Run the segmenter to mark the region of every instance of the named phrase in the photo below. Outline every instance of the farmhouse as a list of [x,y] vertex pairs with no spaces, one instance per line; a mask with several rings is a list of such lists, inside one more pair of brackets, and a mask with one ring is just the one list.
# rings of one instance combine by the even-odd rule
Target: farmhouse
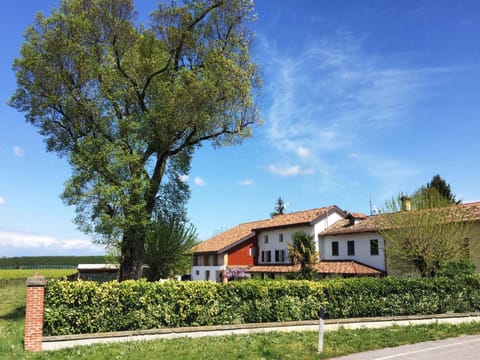
[[[325,207],[279,215],[269,219],[240,224],[197,245],[193,250],[194,254],[191,274],[192,280],[200,280],[221,281],[224,273],[240,271],[263,276],[273,277],[299,271],[299,265],[292,264],[289,260],[287,244],[292,242],[293,234],[300,231],[314,236],[316,248],[319,255],[318,261],[312,267],[320,277],[339,276],[345,277],[356,276],[383,276],[393,271],[388,266],[384,250],[385,241],[378,231],[383,215],[375,215],[367,216],[363,214],[344,211],[335,205]],[[480,222],[480,202],[457,205],[465,209],[463,213],[466,221]]]
[[[194,254],[192,270],[192,280],[202,280],[221,281],[223,272],[244,269],[248,272],[272,277],[298,271],[298,266],[291,264],[289,260],[287,243],[291,243],[293,234],[297,232],[305,232],[314,236],[317,250],[320,255],[320,261],[313,267],[320,276],[382,276],[385,272],[385,264],[383,250],[383,239],[376,234],[372,239],[366,237],[354,238],[350,236],[333,238],[324,236],[325,231],[338,222],[346,219],[354,223],[367,217],[362,214],[350,214],[333,205],[325,207],[279,215],[269,219],[241,224],[197,245],[194,249]],[[329,252],[325,251],[326,247],[337,251]],[[369,249],[376,246],[375,251]]]

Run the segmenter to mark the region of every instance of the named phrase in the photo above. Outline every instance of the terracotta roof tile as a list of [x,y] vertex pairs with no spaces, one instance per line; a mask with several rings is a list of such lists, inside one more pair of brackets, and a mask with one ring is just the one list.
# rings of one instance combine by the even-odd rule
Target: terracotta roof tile
[[377,215],[373,216],[369,216],[360,222],[352,225],[349,219],[340,220],[335,223],[322,232],[321,235],[330,235],[345,234],[367,232],[374,232],[378,229],[378,225],[382,215]]
[[[381,214],[379,215],[368,216],[363,220],[353,225],[352,226],[348,219],[338,221],[334,224],[323,231],[321,235],[330,235],[349,234],[367,232],[374,232],[380,229],[385,229],[387,221],[385,217],[389,214]],[[452,216],[457,217],[461,216],[461,220],[472,221],[480,221],[480,202],[471,202],[473,203],[468,203],[451,206]],[[435,209],[430,209],[426,210],[421,210],[417,211],[420,216],[423,212],[430,211],[435,211]],[[460,211],[456,211],[456,209],[460,209]],[[416,211],[415,209],[410,211]]]
[[[331,274],[354,275],[382,275],[384,272],[368,266],[354,261],[322,261],[311,266],[318,274]],[[291,273],[300,271],[300,265],[260,265],[251,267],[247,272],[254,273]]]
[[326,215],[328,211],[336,209],[337,211],[341,211],[338,207],[334,206],[325,207],[307,210],[297,212],[278,215],[270,219],[264,221],[257,229],[262,229],[282,227],[296,225],[309,224],[313,223],[322,216]]
[[349,213],[351,214],[353,218],[358,219],[364,219],[368,216],[362,213]]
[[232,245],[241,240],[244,240],[254,235],[255,230],[269,229],[273,228],[282,227],[301,225],[313,223],[319,218],[327,214],[328,211],[333,210],[341,211],[338,207],[333,206],[326,207],[278,215],[270,219],[268,219],[240,224],[197,245],[193,249],[194,252],[218,252]]
[[258,221],[254,222],[251,222],[238,225],[207,240],[198,244],[193,248],[193,252],[217,252],[241,240],[244,240],[254,235],[253,229],[261,225],[265,221]]

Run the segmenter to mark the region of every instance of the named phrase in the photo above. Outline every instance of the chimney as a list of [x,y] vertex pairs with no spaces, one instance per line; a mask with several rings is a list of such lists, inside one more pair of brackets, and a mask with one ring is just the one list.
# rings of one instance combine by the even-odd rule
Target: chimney
[[401,204],[401,211],[410,211],[411,209],[411,198],[407,196],[403,196],[400,198]]

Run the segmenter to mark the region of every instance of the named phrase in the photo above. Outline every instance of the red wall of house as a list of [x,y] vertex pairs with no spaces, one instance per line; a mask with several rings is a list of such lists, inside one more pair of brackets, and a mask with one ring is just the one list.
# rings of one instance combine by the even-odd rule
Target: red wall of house
[[[253,266],[254,264],[255,256],[257,252],[256,245],[256,237],[247,241],[228,251],[228,266],[237,265],[244,265]],[[253,252],[254,256],[250,256],[250,250],[253,246]]]

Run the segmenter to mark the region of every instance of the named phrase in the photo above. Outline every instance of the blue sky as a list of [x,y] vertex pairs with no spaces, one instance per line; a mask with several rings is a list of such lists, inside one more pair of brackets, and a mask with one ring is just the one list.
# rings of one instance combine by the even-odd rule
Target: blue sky
[[[390,1],[256,0],[258,19],[252,26],[256,36],[252,49],[252,56],[262,69],[264,85],[259,102],[264,125],[254,129],[252,137],[239,146],[214,149],[207,143],[196,152],[188,179],[192,192],[189,204],[189,216],[202,240],[239,223],[267,218],[279,196],[288,204],[287,211],[295,211],[335,204],[344,210],[369,213],[369,198],[377,208],[382,208],[385,201],[400,192],[412,192],[439,173],[450,184],[454,194],[465,202],[480,200],[480,168],[478,158],[480,151],[480,2],[476,1]],[[73,223],[74,209],[64,205],[59,196],[70,173],[68,162],[46,151],[41,137],[32,126],[25,123],[24,116],[6,104],[15,88],[15,79],[11,67],[23,40],[22,34],[38,10],[46,13],[60,2],[55,0],[24,0],[4,3],[0,15],[0,36],[2,47],[0,61],[0,256],[103,254],[103,248],[93,245],[89,236],[78,231]],[[153,8],[150,1],[142,0],[135,3],[142,19]]]

